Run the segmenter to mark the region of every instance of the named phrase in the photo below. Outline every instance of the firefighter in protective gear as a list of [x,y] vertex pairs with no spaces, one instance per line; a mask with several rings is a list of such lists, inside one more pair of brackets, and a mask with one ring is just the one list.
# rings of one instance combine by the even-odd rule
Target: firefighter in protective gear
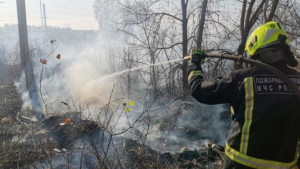
[[[204,52],[200,50],[193,50],[192,57],[188,69],[189,74],[188,78],[189,86],[192,96],[200,102],[206,104],[219,104],[223,103],[231,105],[233,110],[232,117],[231,133],[228,137],[225,150],[226,158],[223,164],[223,169],[237,169],[258,168],[269,169],[296,168],[297,159],[296,154],[296,148],[300,130],[300,104],[297,98],[287,85],[283,83],[279,77],[257,67],[252,67],[234,71],[223,77],[212,80],[204,80],[201,64],[204,60],[205,56]],[[300,74],[289,67],[297,66],[297,62],[290,50],[289,43],[285,32],[279,24],[275,22],[269,22],[255,29],[247,41],[245,50],[252,59],[256,59],[275,67],[283,72],[300,88]]]

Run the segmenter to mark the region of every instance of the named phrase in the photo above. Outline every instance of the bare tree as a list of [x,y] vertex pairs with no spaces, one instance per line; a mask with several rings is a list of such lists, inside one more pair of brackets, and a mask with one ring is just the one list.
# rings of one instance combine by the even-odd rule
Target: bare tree
[[278,8],[275,13],[275,19],[281,23],[285,29],[289,37],[290,44],[294,52],[295,55],[299,60],[300,56],[300,42],[299,38],[300,34],[299,28],[300,22],[300,14],[298,10],[300,6],[300,4],[298,1],[294,0],[283,0],[278,4]]
[[[246,42],[246,41],[250,31],[261,15],[262,13],[263,15],[265,23],[266,22],[270,21],[273,19],[279,0],[270,1],[264,0],[260,1],[256,4],[256,0],[251,0],[248,4],[248,0],[243,0],[242,3],[242,9],[241,13],[240,24],[241,42],[238,48],[238,55],[243,55]],[[272,7],[269,9],[270,5]]]
[[111,30],[113,26],[115,20],[117,16],[115,12],[116,12],[116,1],[114,0],[107,1],[105,0],[96,0],[94,4],[94,8],[99,10],[95,10],[95,16],[98,21],[99,27],[100,30],[103,31]]
[[[162,56],[166,53],[166,51],[162,52],[164,50],[168,50],[167,53],[170,53],[170,50],[174,50],[178,51],[177,57],[184,58],[187,54],[191,44],[190,40],[195,36],[191,33],[194,28],[190,26],[189,20],[197,13],[196,9],[199,9],[198,1],[194,1],[194,4],[190,5],[191,0],[181,0],[180,3],[167,0],[154,0],[145,2],[141,0],[137,0],[135,1],[119,1],[119,3],[122,7],[123,17],[122,23],[124,27],[120,29],[136,41],[132,45],[143,46],[147,53],[150,59],[150,63],[156,63],[158,59],[164,60]],[[187,61],[184,61],[180,67],[182,73],[181,78],[182,94],[186,95],[188,91],[187,80]],[[154,89],[154,95],[157,94],[158,75],[154,68],[151,68],[151,79]],[[135,26],[135,31],[133,32],[126,29],[130,25]],[[136,31],[138,26],[141,31]],[[174,29],[170,29],[171,24]],[[102,10],[97,8],[94,10]],[[170,31],[164,31],[168,29]]]

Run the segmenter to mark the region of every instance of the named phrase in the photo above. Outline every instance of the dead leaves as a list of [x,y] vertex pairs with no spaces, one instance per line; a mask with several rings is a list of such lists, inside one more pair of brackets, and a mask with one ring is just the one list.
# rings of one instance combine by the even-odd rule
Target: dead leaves
[[133,101],[129,101],[131,102],[128,102],[129,107],[130,106],[134,106],[136,103]]
[[45,65],[47,64],[48,60],[46,59],[44,59],[40,58],[40,62]]
[[[48,61],[47,58],[43,59],[44,58],[40,58],[40,62],[45,65],[49,62]],[[61,54],[57,54],[56,57],[56,59],[61,59]]]
[[67,117],[59,123],[60,126],[64,126],[69,124],[71,121],[71,119]]
[[125,112],[129,113],[131,110],[129,107],[130,106],[134,106],[136,103],[133,101],[131,101],[127,103],[125,101],[123,104]]
[[125,106],[124,110],[129,113],[131,110],[130,108],[126,107]]
[[60,102],[66,106],[68,106],[68,103],[62,101]]
[[[58,45],[58,43],[57,46],[48,56],[44,58],[40,58],[40,62],[45,65],[48,63],[48,60],[47,60],[49,56],[51,56],[56,49],[57,49]],[[51,42],[50,43],[52,44],[57,43],[56,40],[54,39],[49,41]],[[57,54],[56,57],[56,59],[61,59],[61,54]]]
[[1,118],[1,123],[6,124],[11,122],[12,121],[11,118],[3,118],[2,120]]
[[59,54],[55,57],[58,59],[61,59],[61,54]]

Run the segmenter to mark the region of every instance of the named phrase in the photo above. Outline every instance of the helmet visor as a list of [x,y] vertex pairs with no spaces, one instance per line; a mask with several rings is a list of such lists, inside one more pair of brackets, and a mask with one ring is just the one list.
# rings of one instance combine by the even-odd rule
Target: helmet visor
[[283,43],[280,44],[277,44],[270,47],[258,50],[257,53],[260,56],[261,60],[267,63],[271,64],[276,62],[280,60],[286,60],[289,66],[296,67],[298,64],[293,54],[290,50],[290,48],[287,44]]
[[263,49],[259,51],[259,53],[261,60],[267,63],[272,64],[280,60],[287,60],[287,58],[285,56],[284,51],[277,48],[266,48],[268,49]]

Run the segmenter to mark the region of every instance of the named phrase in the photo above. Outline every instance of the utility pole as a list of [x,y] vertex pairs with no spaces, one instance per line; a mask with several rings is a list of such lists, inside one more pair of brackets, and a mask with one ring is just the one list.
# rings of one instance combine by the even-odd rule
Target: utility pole
[[43,3],[43,7],[44,21],[44,26],[46,32],[47,30],[47,24],[46,11],[45,3]]
[[25,0],[16,0],[17,7],[18,21],[19,38],[20,48],[20,52],[21,62],[22,68],[25,74],[26,87],[29,93],[29,95],[31,102],[33,113],[36,117],[40,121],[43,117],[40,98],[38,94],[37,86],[33,72],[33,67],[31,59],[29,54],[28,37],[27,28],[26,13]]
[[42,3],[40,0],[40,7],[41,17],[42,29],[44,29],[43,16]]
[[[5,2],[0,2],[0,4],[3,3]],[[0,22],[2,21],[1,19]]]
[[[3,3],[5,2],[0,2],[0,4]],[[0,30],[0,34],[3,34],[1,32]],[[0,20],[1,23],[3,21],[1,20]]]

